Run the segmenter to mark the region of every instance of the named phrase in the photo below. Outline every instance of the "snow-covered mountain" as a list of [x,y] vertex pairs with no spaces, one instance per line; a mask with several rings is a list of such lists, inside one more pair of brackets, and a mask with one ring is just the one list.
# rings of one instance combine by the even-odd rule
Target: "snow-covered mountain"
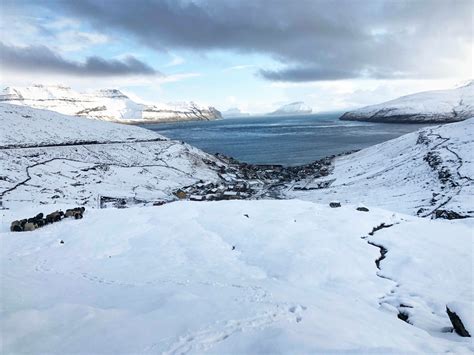
[[336,158],[331,174],[322,178],[310,179],[297,183],[296,188],[288,193],[289,197],[325,203],[335,199],[345,203],[362,203],[404,213],[422,216],[435,216],[437,211],[453,211],[463,216],[474,217],[473,203],[474,197],[474,118],[461,122],[426,128],[362,150],[356,153]]
[[229,108],[228,110],[224,111],[221,112],[221,113],[224,118],[241,117],[246,117],[251,115],[248,113],[243,112],[238,108]]
[[398,123],[441,123],[461,121],[474,116],[474,81],[471,81],[466,84],[457,88],[448,90],[440,90],[423,92],[405,96],[379,104],[365,107],[345,113],[340,119],[347,120]]
[[221,118],[220,112],[212,107],[200,106],[192,102],[188,103],[159,103],[152,105],[147,105],[135,102],[118,90],[114,89],[99,90],[94,92],[81,93],[65,86],[53,86],[36,85],[28,87],[6,87],[0,95],[0,102],[6,102],[14,104],[50,110],[69,115],[80,116],[102,120],[123,123],[145,123],[194,120],[211,120]]
[[295,102],[281,106],[280,108],[272,112],[268,114],[270,115],[293,115],[304,114],[308,114],[312,113],[312,108],[305,104],[304,102],[298,101],[299,102]]
[[103,199],[132,199],[140,201],[169,201],[177,198],[172,194],[178,188],[196,183],[200,180],[219,181],[218,170],[223,164],[218,159],[182,142],[173,141],[151,131],[139,127],[64,115],[54,112],[4,103],[0,103],[0,186],[0,206],[9,207],[25,203],[32,204],[65,203],[98,206]]

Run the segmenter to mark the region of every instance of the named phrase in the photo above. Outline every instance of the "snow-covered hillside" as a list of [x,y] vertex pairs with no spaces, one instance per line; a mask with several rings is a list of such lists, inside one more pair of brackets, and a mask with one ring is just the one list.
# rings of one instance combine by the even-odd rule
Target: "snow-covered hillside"
[[344,203],[362,203],[372,206],[377,206],[396,211],[423,216],[430,216],[444,210],[453,211],[463,216],[474,216],[474,118],[461,122],[426,128],[403,136],[393,140],[364,149],[356,153],[337,158],[332,172],[329,176],[301,181],[288,192],[286,196],[327,203],[332,200],[339,200]]
[[149,201],[166,201],[175,199],[173,191],[183,186],[194,184],[200,180],[213,181],[219,180],[217,172],[222,163],[212,156],[184,143],[169,140],[158,134],[142,128],[63,115],[55,112],[2,103],[0,110],[0,200],[5,208],[19,204],[62,203],[81,204],[99,206],[102,199],[124,198]]
[[69,115],[87,117],[101,120],[125,123],[144,123],[193,120],[209,120],[221,118],[220,112],[212,107],[200,106],[192,102],[188,103],[157,103],[153,105],[147,105],[135,102],[117,89],[108,89],[85,93],[79,93],[66,86],[53,86],[35,85],[28,87],[6,87],[0,95],[0,101],[26,106],[50,110]]
[[423,92],[405,96],[386,102],[361,108],[353,111],[347,112],[341,117],[341,120],[347,120],[398,123],[414,123],[427,122],[440,123],[461,121],[474,116],[474,80],[460,87],[449,90],[440,90]]
[[[466,305],[463,312],[472,318],[472,238],[472,228],[462,222],[434,221],[401,215],[377,209],[360,213],[352,205],[336,209],[302,201],[229,201],[211,203],[179,202],[157,207],[123,209],[87,210],[82,220],[67,219],[32,232],[10,233],[8,221],[41,211],[49,212],[47,206],[31,206],[26,210],[2,211],[0,227],[2,278],[1,306],[2,353],[162,354],[209,353],[219,354],[332,353],[437,353],[471,354],[474,348],[471,340],[450,332],[451,326],[445,307],[453,301]],[[386,246],[387,254],[376,266],[375,261],[381,257],[379,248],[369,243]],[[369,234],[382,223],[393,226]],[[467,325],[473,319],[463,318]]]
[[[445,306],[455,310],[468,330],[474,333],[472,247],[472,218],[453,221],[420,218],[442,212],[473,217],[473,144],[474,120],[428,128],[335,160],[331,175],[331,159],[296,168],[250,166],[221,156],[214,157],[192,147],[138,127],[63,115],[52,111],[0,103],[0,296],[1,352],[62,354],[151,353],[175,354],[208,352],[217,354],[320,353],[473,353],[472,340],[455,334]],[[82,220],[68,218],[30,232],[9,232],[11,221],[80,205],[87,206]],[[200,202],[177,201],[177,195],[202,200],[220,195],[229,198],[258,198],[285,194],[324,203],[296,200],[279,200]],[[328,201],[341,200],[342,208],[329,208]],[[368,205],[368,212],[356,210],[358,204]],[[121,208],[136,204],[149,207]]]
[[251,114],[243,112],[238,108],[231,108],[229,109],[221,112],[223,117],[225,118],[242,117],[246,117],[250,115]]
[[299,101],[300,102],[295,102],[281,106],[280,108],[275,111],[271,113],[268,114],[270,115],[293,115],[304,114],[308,114],[312,113],[312,108],[307,105],[303,102]]

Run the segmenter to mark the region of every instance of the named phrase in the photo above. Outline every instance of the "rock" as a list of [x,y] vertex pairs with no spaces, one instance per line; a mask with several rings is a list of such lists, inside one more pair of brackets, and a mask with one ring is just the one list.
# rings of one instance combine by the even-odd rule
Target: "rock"
[[369,209],[365,207],[357,207],[357,209],[355,210],[365,212],[369,212]]
[[398,315],[397,316],[399,319],[405,322],[410,324],[408,320],[409,319],[409,315],[405,312],[399,311]]
[[460,219],[467,218],[467,216],[460,215],[460,214],[454,211],[448,210],[436,210],[435,213],[435,219],[441,218],[444,219],[452,220],[453,219]]
[[249,215],[248,214],[244,214],[245,217],[249,218]]
[[446,310],[447,312],[454,329],[458,335],[459,335],[463,337],[472,337],[466,329],[461,319],[458,315],[458,314],[453,311],[450,310],[447,305]]
[[329,206],[332,208],[336,208],[341,207],[341,203],[339,202],[330,202]]
[[64,244],[64,241],[62,240],[61,239],[60,244]]

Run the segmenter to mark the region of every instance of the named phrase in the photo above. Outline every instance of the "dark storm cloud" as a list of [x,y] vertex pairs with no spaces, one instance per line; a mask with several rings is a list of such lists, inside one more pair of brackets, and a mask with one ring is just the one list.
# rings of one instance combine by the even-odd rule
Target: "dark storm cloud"
[[4,67],[14,68],[31,72],[36,71],[43,72],[60,73],[74,75],[97,76],[115,76],[138,75],[155,75],[159,73],[148,65],[131,56],[121,60],[114,59],[110,60],[105,59],[95,56],[87,58],[85,62],[80,62],[68,60],[55,53],[45,46],[38,46],[18,47],[6,45],[0,41],[0,64]]
[[283,81],[300,82],[309,81],[332,80],[337,80],[361,76],[356,72],[337,70],[333,70],[330,68],[308,67],[295,67],[293,68],[287,68],[280,70],[266,70],[262,69],[259,71],[259,75],[266,79],[273,81]]
[[238,53],[251,53],[266,54],[289,67],[275,72],[262,67],[261,75],[270,80],[319,80],[349,78],[364,76],[381,77],[435,77],[447,74],[440,68],[466,54],[466,48],[472,39],[472,0],[395,0],[389,1],[369,0],[365,1],[349,0],[330,1],[326,0],[211,0],[207,1],[175,0],[106,0],[52,1],[42,2],[43,6],[63,11],[65,15],[82,19],[95,26],[98,30],[133,36],[142,43],[156,49],[182,48],[197,51],[228,50]]

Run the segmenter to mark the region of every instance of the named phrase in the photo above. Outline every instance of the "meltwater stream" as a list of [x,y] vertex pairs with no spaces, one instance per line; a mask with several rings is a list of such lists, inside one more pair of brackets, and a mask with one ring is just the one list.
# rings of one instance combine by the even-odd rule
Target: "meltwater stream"
[[238,118],[231,118],[214,121],[197,121],[160,124],[147,124],[141,126],[152,130],[170,138],[180,140],[195,146],[211,154],[222,153],[244,162],[262,164],[302,165],[330,155],[363,148],[392,139],[426,126],[422,124],[395,124],[339,121],[340,113],[319,114],[275,117],[269,116],[261,116]]

